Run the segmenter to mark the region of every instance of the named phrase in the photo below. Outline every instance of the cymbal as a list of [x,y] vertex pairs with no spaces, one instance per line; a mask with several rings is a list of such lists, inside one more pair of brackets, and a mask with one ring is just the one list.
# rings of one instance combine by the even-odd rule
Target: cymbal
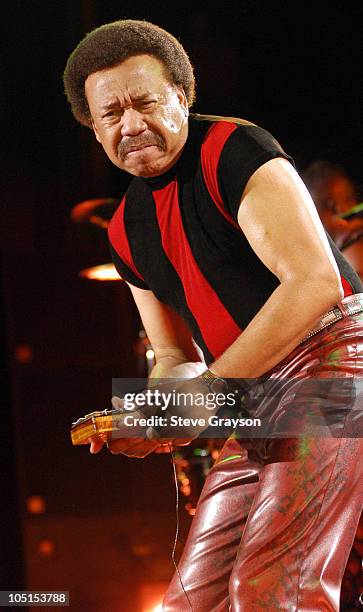
[[79,276],[80,276],[89,280],[106,281],[118,281],[123,280],[119,275],[114,266],[112,262],[100,265],[99,265],[84,269],[79,272]]
[[103,229],[107,229],[109,221],[110,221],[115,211],[120,203],[120,199],[109,197],[104,198],[98,198],[86,200],[79,203],[74,206],[71,211],[71,218],[74,222],[79,223],[88,222],[99,226]]

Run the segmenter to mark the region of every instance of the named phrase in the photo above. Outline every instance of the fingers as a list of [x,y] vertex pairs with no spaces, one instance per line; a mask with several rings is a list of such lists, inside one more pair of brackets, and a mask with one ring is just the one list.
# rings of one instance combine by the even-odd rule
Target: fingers
[[184,439],[175,439],[173,440],[173,444],[176,446],[185,446],[190,444],[193,440],[193,438],[186,438]]
[[111,401],[113,408],[118,409],[123,409],[124,407],[124,403],[122,399],[117,396],[113,396],[111,400]]
[[119,439],[109,442],[108,447],[109,451],[114,455],[123,454],[129,456],[129,457],[142,458],[153,452],[159,445],[159,442],[155,440],[146,440],[142,438],[136,438],[132,439]]
[[[191,438],[174,440],[170,438],[169,439],[153,440],[146,440],[143,438],[136,438],[132,439],[119,439],[111,441],[106,445],[110,453],[115,455],[122,454],[130,457],[141,458],[145,457],[156,450],[158,447],[172,444],[181,446],[189,444],[192,440]],[[104,441],[97,439],[93,439],[90,443],[90,454],[98,454],[104,445]]]
[[137,438],[131,440],[127,438],[123,438],[114,440],[108,442],[108,449],[110,453],[116,455],[122,453],[127,449],[134,446],[136,444],[141,440]]
[[[132,457],[142,458],[153,452],[160,444],[158,440],[146,440],[143,438],[136,438],[132,439],[119,439],[108,442],[107,447],[110,453],[115,455],[122,454]],[[90,454],[97,454],[103,447],[105,442],[99,439],[93,439],[90,443]]]
[[147,441],[143,441],[124,452],[124,454],[130,457],[139,458],[143,458],[152,453],[161,445],[156,441]]
[[103,441],[99,439],[94,439],[96,440],[91,440],[90,446],[90,450],[89,448],[91,454],[97,454],[102,448],[104,444],[104,442]]

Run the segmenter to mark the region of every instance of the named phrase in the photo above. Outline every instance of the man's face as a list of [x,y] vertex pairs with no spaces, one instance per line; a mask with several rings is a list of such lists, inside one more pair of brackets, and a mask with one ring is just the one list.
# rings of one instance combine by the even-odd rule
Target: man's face
[[118,167],[136,176],[150,177],[159,175],[171,168],[179,157],[186,141],[188,132],[188,105],[184,91],[169,83],[162,63],[155,57],[148,55],[139,55],[129,58],[120,64],[94,73],[88,76],[85,83],[85,91],[91,114],[93,128],[97,139],[102,145],[109,159]]
[[357,197],[353,183],[345,177],[337,174],[337,175],[324,182],[317,188],[313,191],[313,198],[318,208],[319,214],[323,224],[331,236],[337,243],[339,247],[351,232],[356,229],[362,228],[363,224],[361,219],[346,220],[339,217],[339,215],[349,210],[358,203]]

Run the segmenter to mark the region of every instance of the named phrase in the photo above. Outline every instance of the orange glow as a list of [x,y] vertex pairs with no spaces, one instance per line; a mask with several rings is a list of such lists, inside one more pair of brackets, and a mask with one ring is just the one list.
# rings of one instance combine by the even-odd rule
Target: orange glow
[[26,502],[28,514],[40,514],[45,513],[46,509],[46,505],[44,497],[40,496],[32,496],[28,497]]
[[134,545],[132,548],[133,553],[135,556],[144,557],[149,556],[151,553],[151,547],[145,544],[137,544],[139,545]]
[[18,345],[15,349],[15,358],[18,363],[23,363],[23,364],[32,362],[34,354],[32,345],[26,344],[20,344],[22,345]]
[[168,444],[163,444],[156,448],[154,452],[157,454],[159,454],[170,453],[170,449]]
[[152,607],[143,608],[142,612],[162,612],[162,600],[160,603]]
[[140,585],[140,608],[141,612],[162,612],[162,602],[166,591],[168,586],[168,583],[164,581],[156,581],[158,582],[145,583]]
[[190,482],[189,478],[184,478],[181,482],[183,486],[186,486],[190,484]]
[[219,455],[220,455],[220,451],[216,449],[215,448],[212,452],[212,458],[214,459],[218,459]]
[[43,556],[47,557],[52,556],[55,550],[55,544],[52,540],[48,539],[44,539],[39,542],[38,547],[39,553]]
[[189,486],[182,486],[181,489],[182,493],[186,496],[189,496],[191,493],[191,487]]
[[192,516],[194,516],[196,512],[196,508],[191,508],[188,510],[188,514]]
[[89,280],[108,281],[116,281],[122,280],[112,263],[108,263],[106,264],[100,265],[81,270],[78,275]]

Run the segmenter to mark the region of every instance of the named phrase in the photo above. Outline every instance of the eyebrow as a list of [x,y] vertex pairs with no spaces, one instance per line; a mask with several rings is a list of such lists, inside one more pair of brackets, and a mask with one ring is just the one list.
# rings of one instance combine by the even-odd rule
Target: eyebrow
[[[120,105],[118,100],[113,101],[109,102],[102,106],[102,110],[105,111],[110,110]],[[136,102],[149,98],[147,97],[154,95],[149,92],[143,94],[132,97],[132,102]]]

